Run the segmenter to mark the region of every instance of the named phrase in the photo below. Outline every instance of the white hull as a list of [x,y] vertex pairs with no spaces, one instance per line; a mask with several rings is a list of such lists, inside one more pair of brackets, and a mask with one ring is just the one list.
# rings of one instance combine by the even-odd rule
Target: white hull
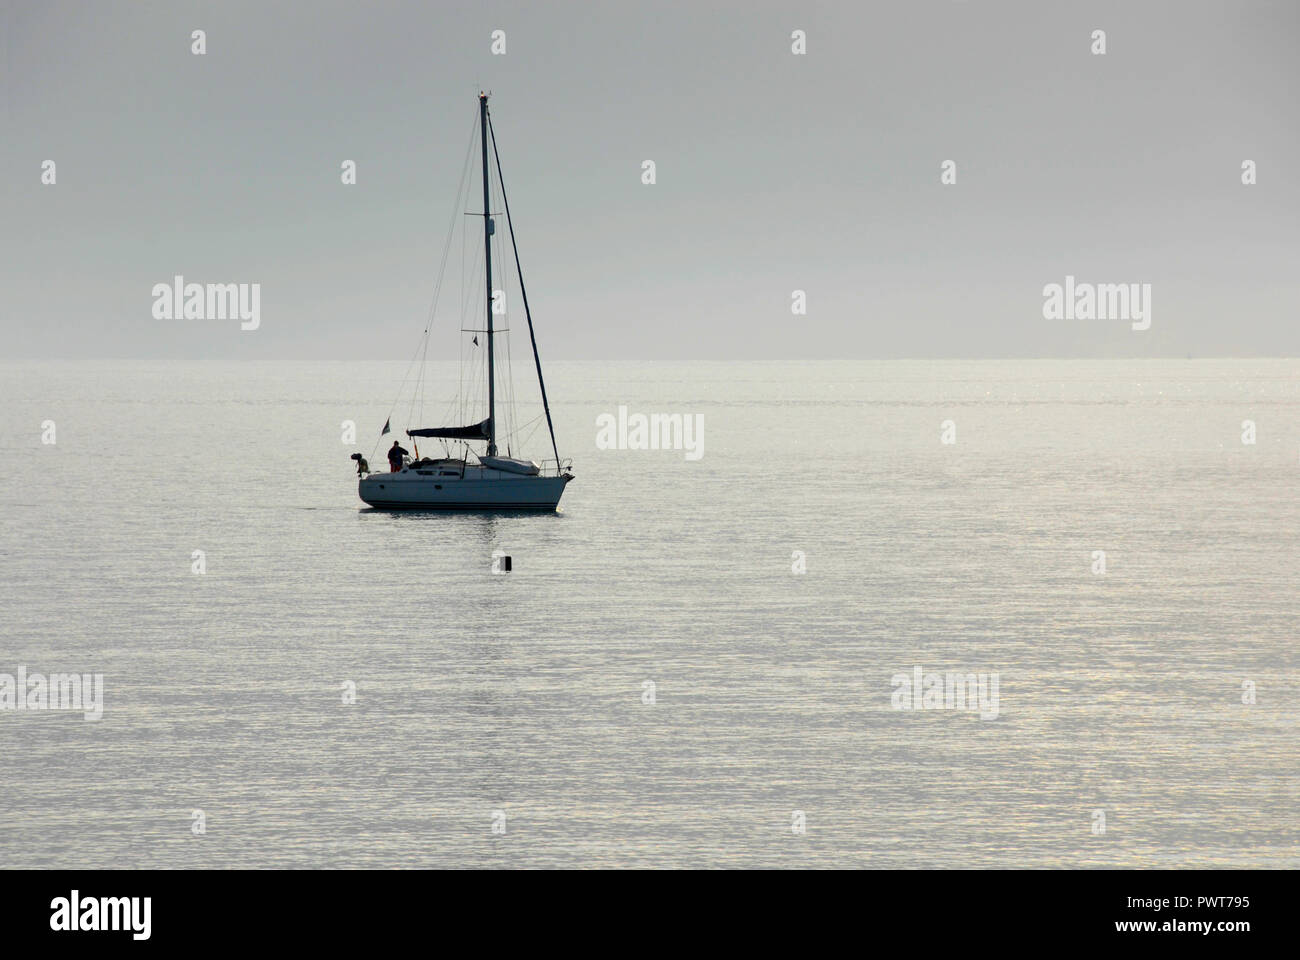
[[428,470],[404,468],[396,473],[373,473],[359,481],[359,497],[368,504],[383,509],[440,510],[514,510],[555,511],[571,475],[566,473],[556,476],[525,475],[468,464],[463,471],[439,469]]

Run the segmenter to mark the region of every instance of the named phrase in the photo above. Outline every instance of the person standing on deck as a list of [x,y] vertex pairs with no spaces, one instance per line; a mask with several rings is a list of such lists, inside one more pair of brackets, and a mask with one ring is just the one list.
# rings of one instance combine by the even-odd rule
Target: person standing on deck
[[391,472],[399,472],[402,466],[403,456],[409,456],[409,452],[402,448],[396,440],[388,452],[388,456]]

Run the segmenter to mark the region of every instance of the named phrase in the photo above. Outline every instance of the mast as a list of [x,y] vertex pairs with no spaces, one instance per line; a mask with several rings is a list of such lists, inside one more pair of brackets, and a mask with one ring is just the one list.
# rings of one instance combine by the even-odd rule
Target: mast
[[497,455],[496,435],[493,312],[493,297],[491,251],[491,240],[493,225],[490,216],[488,142],[488,95],[480,92],[480,107],[485,255],[488,374],[488,396],[489,400],[488,421],[488,437],[487,456]]

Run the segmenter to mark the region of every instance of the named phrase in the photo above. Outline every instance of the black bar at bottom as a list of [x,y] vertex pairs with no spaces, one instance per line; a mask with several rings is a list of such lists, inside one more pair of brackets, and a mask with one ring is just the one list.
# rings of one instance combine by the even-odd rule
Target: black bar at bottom
[[689,928],[691,943],[757,940],[768,946],[781,939],[811,949],[829,937],[848,937],[860,946],[885,945],[901,935],[911,948],[923,952],[1023,944],[1170,946],[1181,951],[1196,944],[1219,951],[1279,942],[1295,926],[1288,914],[1294,886],[1294,873],[1233,871],[745,872],[577,872],[540,876],[536,872],[314,871],[0,871],[0,924],[7,948],[23,943],[84,948],[201,945],[320,947],[331,950],[412,942],[435,948],[452,935],[494,950],[510,942],[531,941],[537,949],[566,949],[576,938],[590,947],[620,951],[635,943],[677,950]]

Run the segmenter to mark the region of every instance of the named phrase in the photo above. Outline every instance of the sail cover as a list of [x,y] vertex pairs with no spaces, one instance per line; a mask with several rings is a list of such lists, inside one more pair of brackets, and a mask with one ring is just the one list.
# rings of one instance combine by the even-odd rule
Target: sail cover
[[486,419],[475,425],[459,427],[425,428],[405,431],[408,437],[423,437],[471,440],[486,439],[490,438],[490,419]]

